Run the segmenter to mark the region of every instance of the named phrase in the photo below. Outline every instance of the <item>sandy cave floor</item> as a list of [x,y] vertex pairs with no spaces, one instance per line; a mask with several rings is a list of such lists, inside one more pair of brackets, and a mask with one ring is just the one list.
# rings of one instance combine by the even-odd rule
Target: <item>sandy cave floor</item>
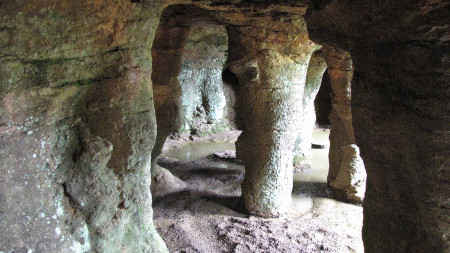
[[[266,219],[253,216],[248,214],[242,206],[240,186],[244,177],[244,168],[240,160],[224,160],[210,155],[197,157],[189,152],[193,149],[206,150],[211,149],[214,142],[226,140],[226,136],[218,136],[218,138],[205,140],[199,144],[205,146],[198,148],[191,142],[178,140],[166,142],[166,151],[158,161],[159,165],[167,169],[186,183],[186,187],[183,191],[167,195],[154,200],[154,218],[157,229],[169,248],[170,252],[200,252],[204,253],[227,252],[364,252],[361,238],[362,216],[362,207],[337,201],[331,198],[331,194],[326,183],[318,182],[294,182],[293,197],[294,202],[292,214],[286,217],[278,219]],[[184,152],[186,145],[191,145],[188,150],[190,159],[184,160],[164,157],[168,150],[177,150]],[[231,144],[220,143],[218,148]],[[232,135],[228,140],[232,140],[237,136]]]

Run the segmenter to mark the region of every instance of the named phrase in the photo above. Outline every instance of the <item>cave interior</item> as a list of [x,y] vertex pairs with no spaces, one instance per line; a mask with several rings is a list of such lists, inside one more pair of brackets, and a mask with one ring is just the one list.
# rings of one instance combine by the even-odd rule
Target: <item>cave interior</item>
[[[449,252],[450,210],[450,84],[450,45],[449,2],[438,0],[404,1],[336,1],[158,0],[0,1],[0,244],[0,252],[370,252]],[[213,158],[212,146],[205,146],[210,156],[188,162],[166,157],[168,150],[206,141],[225,149],[235,148]],[[297,179],[315,168],[314,135],[326,131],[325,151],[327,172],[319,183]]]

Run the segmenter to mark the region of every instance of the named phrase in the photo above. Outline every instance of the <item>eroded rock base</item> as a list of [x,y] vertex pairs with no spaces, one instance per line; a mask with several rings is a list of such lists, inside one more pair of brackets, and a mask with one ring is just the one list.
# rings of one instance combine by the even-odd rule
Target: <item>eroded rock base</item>
[[167,158],[159,158],[159,165],[167,168],[186,183],[186,190],[180,193],[167,195],[154,201],[154,209],[155,223],[160,234],[164,239],[171,252],[239,252],[243,253],[258,252],[363,252],[361,236],[362,216],[362,207],[332,200],[326,183],[310,183],[294,184],[294,196],[301,198],[308,196],[313,199],[313,207],[309,212],[298,215],[290,215],[282,219],[265,219],[250,215],[245,210],[241,197],[241,191],[240,186],[243,180],[244,169],[241,163],[227,162],[212,155],[198,160],[185,162]]

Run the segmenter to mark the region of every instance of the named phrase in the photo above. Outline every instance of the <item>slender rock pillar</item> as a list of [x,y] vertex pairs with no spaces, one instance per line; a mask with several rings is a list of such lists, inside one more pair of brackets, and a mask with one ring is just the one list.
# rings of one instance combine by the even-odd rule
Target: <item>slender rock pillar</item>
[[161,154],[163,146],[168,135],[172,132],[176,131],[180,127],[182,115],[181,98],[181,88],[178,77],[181,67],[181,63],[184,50],[184,45],[189,32],[189,26],[185,25],[181,26],[180,23],[185,23],[186,18],[179,17],[172,13],[170,9],[166,9],[162,17],[156,33],[154,44],[152,48],[153,66],[153,71],[152,76],[154,96],[154,102],[157,124],[157,134],[154,147],[152,151],[152,175],[154,176],[156,172],[156,162],[159,155]]
[[294,150],[294,171],[308,171],[311,167],[311,158],[312,154],[311,149],[312,137],[312,133],[316,119],[314,104],[314,100],[319,90],[323,75],[327,67],[326,62],[322,55],[321,51],[316,51],[311,58],[308,67],[302,105],[303,107],[303,114],[300,132],[298,134]]
[[[364,165],[359,155],[359,150],[355,144],[354,130],[352,125],[351,102],[351,84],[353,73],[352,61],[348,52],[335,48],[325,46],[322,50],[328,66],[328,72],[330,79],[332,90],[332,108],[330,116],[331,127],[330,136],[329,165],[328,183],[335,188],[343,191],[343,198],[349,200],[361,202],[363,198],[365,189],[365,170]],[[350,155],[346,154],[347,150],[352,150]]]

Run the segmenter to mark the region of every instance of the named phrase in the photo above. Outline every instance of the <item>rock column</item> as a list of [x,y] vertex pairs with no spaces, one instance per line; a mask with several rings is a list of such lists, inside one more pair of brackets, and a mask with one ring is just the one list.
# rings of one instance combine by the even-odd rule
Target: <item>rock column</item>
[[316,119],[314,104],[314,100],[319,90],[324,72],[327,67],[325,60],[320,51],[316,51],[311,57],[308,68],[302,103],[303,109],[303,114],[301,128],[296,141],[294,151],[294,171],[308,171],[311,167],[311,158],[312,152],[311,153],[312,133]]
[[159,26],[156,32],[154,44],[152,48],[153,66],[153,71],[152,76],[154,95],[154,102],[157,124],[157,133],[155,145],[152,151],[152,175],[154,176],[156,172],[156,165],[157,157],[161,154],[163,146],[168,135],[179,129],[182,116],[181,95],[181,88],[178,77],[181,67],[182,58],[184,51],[184,45],[189,32],[189,20],[183,16],[179,16],[170,9],[166,9],[163,13]]
[[[365,185],[365,169],[363,163],[357,161],[361,160],[358,149],[357,155],[352,155],[353,159],[347,157],[344,162],[345,153],[348,148],[346,147],[355,143],[354,131],[352,125],[351,102],[351,84],[353,73],[352,61],[348,52],[335,48],[326,45],[322,50],[328,66],[328,72],[330,79],[332,90],[332,109],[329,117],[331,123],[329,159],[329,172],[327,180],[330,185],[344,192],[343,198],[349,200],[361,202],[364,195]],[[345,182],[335,182],[340,173],[339,179],[348,178],[352,178],[359,174],[361,180],[356,180],[353,186],[350,179]]]
[[[239,157],[244,160],[246,168],[246,174],[242,189],[246,208],[250,213],[264,217],[277,217],[286,213],[291,203],[293,150],[296,138],[299,131],[302,114],[302,100],[308,63],[311,55],[315,48],[312,43],[308,43],[294,54],[285,54],[283,51],[289,44],[268,45],[248,35],[259,31],[242,29],[229,35],[231,64],[230,69],[238,76],[240,97],[244,108],[240,108],[243,131],[237,142],[237,152]],[[270,31],[264,30],[259,33],[274,38]],[[236,55],[243,55],[236,60]]]
[[331,122],[329,159],[330,163],[328,178],[328,183],[332,182],[336,177],[339,172],[343,157],[342,146],[349,145],[355,143],[354,133],[352,124],[351,107],[351,83],[353,72],[352,62],[349,53],[347,52],[330,47],[323,47],[323,51],[328,67],[327,71],[329,75],[332,89],[332,109],[329,117]]

